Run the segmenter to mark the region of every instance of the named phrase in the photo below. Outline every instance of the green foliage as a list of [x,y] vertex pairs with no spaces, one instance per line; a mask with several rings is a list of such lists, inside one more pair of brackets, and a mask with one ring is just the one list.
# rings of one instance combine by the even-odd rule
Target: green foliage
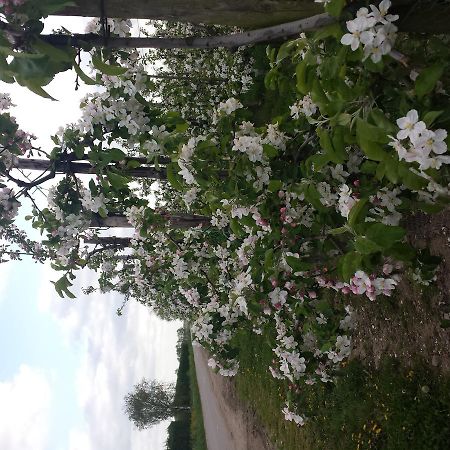
[[[385,359],[378,370],[365,368],[359,361],[353,360],[342,368],[336,383],[305,385],[297,392],[292,388],[284,390],[265,369],[272,359],[271,347],[264,338],[242,334],[236,342],[239,347],[239,358],[242,372],[237,378],[237,388],[239,395],[253,407],[275,446],[284,450],[310,449],[345,450],[352,448],[371,449],[445,449],[450,438],[450,377],[439,376],[419,362],[413,363],[411,368],[403,369],[393,360]],[[279,413],[288,397],[308,418],[306,425],[300,428],[284,420]]]

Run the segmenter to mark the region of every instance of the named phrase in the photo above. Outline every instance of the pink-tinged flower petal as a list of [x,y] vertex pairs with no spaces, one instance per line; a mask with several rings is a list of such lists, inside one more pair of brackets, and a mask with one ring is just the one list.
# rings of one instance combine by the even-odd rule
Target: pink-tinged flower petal
[[397,126],[401,129],[405,129],[410,123],[409,119],[407,117],[404,117],[397,119],[396,124],[397,122]]
[[448,134],[446,130],[444,129],[439,129],[435,131],[435,139],[438,141],[444,141],[447,137]]
[[358,49],[359,45],[359,40],[356,38],[354,38],[351,44],[351,47],[352,51],[356,51]]
[[397,139],[402,140],[407,138],[409,134],[409,130],[405,129],[403,129],[399,131],[396,136]]
[[418,114],[417,110],[413,109],[414,110],[411,110],[407,113],[406,118],[407,118],[409,122],[413,124],[417,122],[419,117]]
[[432,148],[433,152],[436,154],[444,154],[447,150],[447,144],[444,142],[434,142]]
[[355,20],[351,20],[353,21],[347,21],[346,24],[347,28],[350,33],[354,33],[361,30],[359,30],[358,22]]
[[371,31],[365,31],[361,33],[360,37],[360,41],[365,45],[371,44],[373,41],[375,37],[374,33]]

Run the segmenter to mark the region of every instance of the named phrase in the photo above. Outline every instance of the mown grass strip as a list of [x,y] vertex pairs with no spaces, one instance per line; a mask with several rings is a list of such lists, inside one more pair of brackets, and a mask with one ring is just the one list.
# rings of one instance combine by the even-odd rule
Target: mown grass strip
[[400,368],[395,360],[384,360],[379,370],[368,370],[358,360],[351,361],[343,367],[336,384],[322,383],[311,386],[301,385],[298,392],[291,390],[291,398],[297,403],[299,410],[309,417],[306,426],[299,428],[284,420],[281,410],[284,406],[286,387],[273,379],[267,369],[272,359],[272,353],[268,342],[261,337],[242,333],[235,342],[239,347],[241,372],[237,378],[238,394],[254,408],[277,450],[326,450],[373,449],[403,450],[447,450],[450,439],[450,377],[439,375],[418,362],[410,369]]
[[205,434],[202,409],[200,395],[197,380],[195,366],[194,356],[191,342],[189,339],[189,372],[191,383],[191,438],[192,450],[207,450],[206,438]]

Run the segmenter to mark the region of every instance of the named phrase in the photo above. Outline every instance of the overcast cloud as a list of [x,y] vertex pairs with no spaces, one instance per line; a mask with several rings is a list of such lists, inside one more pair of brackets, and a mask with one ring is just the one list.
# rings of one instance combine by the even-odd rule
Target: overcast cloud
[[[176,378],[175,372],[178,362],[176,356],[176,330],[181,326],[180,322],[162,322],[147,308],[134,301],[129,302],[122,317],[116,316],[116,309],[122,304],[122,298],[117,294],[85,296],[81,294],[81,287],[93,282],[94,273],[86,271],[81,274],[74,287],[73,291],[80,294],[76,300],[59,299],[49,281],[43,281],[39,297],[39,304],[41,308],[50,312],[60,325],[69,347],[81,344],[86,347],[83,353],[82,362],[76,373],[78,400],[84,414],[86,425],[84,429],[73,429],[70,435],[69,450],[84,450],[97,449],[106,450],[129,449],[137,450],[152,449],[163,449],[166,437],[167,422],[144,432],[137,431],[131,424],[123,412],[123,398],[133,385],[144,377],[172,381]],[[55,273],[48,269],[44,279],[55,279]]]
[[17,373],[12,380],[5,382],[0,382],[0,448],[11,450],[48,450],[47,443],[51,402],[51,384],[49,375],[38,369],[25,365],[21,365]]

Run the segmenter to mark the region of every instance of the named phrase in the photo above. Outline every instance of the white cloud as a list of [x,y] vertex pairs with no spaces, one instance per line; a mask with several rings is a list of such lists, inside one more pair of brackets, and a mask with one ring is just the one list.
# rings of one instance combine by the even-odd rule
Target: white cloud
[[[86,425],[84,429],[74,428],[70,434],[68,446],[69,450],[84,450],[88,449],[113,450],[124,448],[132,450],[163,449],[168,422],[142,432],[135,429],[123,412],[123,397],[131,390],[133,385],[145,377],[171,381],[175,380],[178,362],[176,356],[176,331],[182,324],[161,321],[149,309],[134,301],[128,303],[121,318],[116,315],[116,308],[122,304],[122,297],[116,294],[86,296],[81,294],[81,286],[86,286],[94,282],[96,274],[88,271],[83,271],[72,289],[79,296],[76,300],[60,299],[53,290],[53,286],[47,281],[40,287],[39,304],[41,309],[49,311],[59,323],[69,346],[82,342],[84,350],[76,376],[76,386],[79,405],[83,412]],[[48,269],[47,275],[43,279],[56,279],[57,274]]]
[[92,449],[89,437],[86,432],[81,431],[77,429],[75,429],[70,432],[69,437],[69,441],[68,450],[90,450]]
[[51,390],[49,381],[43,371],[25,365],[21,365],[18,372],[12,380],[0,382],[0,448],[11,450],[47,450],[49,423],[49,417],[51,402]]

